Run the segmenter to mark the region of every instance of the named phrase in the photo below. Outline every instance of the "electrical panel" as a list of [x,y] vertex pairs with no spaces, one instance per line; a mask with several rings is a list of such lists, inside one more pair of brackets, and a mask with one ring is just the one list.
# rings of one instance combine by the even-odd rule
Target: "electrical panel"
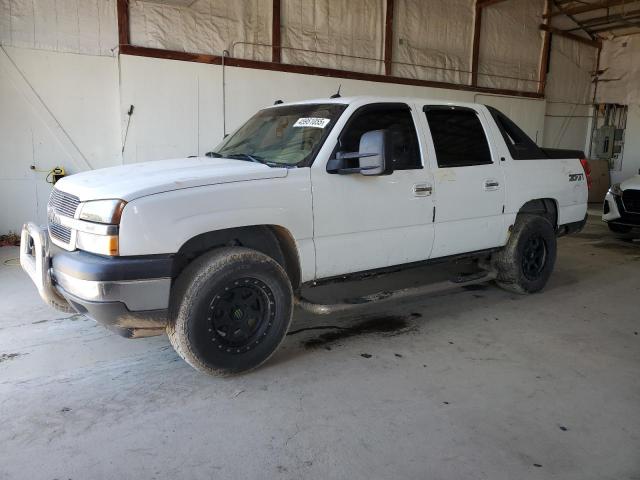
[[628,106],[623,105],[609,104],[594,105],[594,112],[591,138],[590,157],[608,161],[610,170],[621,170],[622,166]]
[[613,155],[615,139],[615,127],[610,125],[606,125],[597,129],[595,133],[595,156],[600,159],[611,159]]

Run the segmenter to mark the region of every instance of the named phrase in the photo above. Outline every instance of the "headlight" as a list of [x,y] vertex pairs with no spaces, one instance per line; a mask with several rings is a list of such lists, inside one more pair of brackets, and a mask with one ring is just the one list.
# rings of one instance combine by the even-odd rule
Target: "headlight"
[[115,256],[119,255],[119,238],[118,234],[120,221],[126,202],[118,199],[110,199],[84,202],[80,208],[79,220],[77,229],[76,244],[76,248],[86,251],[102,255]]
[[611,194],[618,196],[622,196],[623,192],[621,188],[620,187],[620,183],[616,183],[611,186],[609,190]]
[[126,202],[122,200],[113,199],[111,200],[88,201],[82,204],[79,218],[82,220],[99,223],[116,225],[120,223],[120,218]]

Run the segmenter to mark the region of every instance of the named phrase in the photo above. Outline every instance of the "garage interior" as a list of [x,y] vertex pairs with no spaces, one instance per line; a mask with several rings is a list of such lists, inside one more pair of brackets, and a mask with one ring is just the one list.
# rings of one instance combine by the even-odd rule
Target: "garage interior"
[[[3,448],[0,479],[105,478],[538,478],[631,480],[640,478],[640,325],[637,305],[640,288],[640,230],[615,235],[601,219],[603,198],[610,186],[640,171],[640,0],[619,0],[0,0],[0,203],[0,297],[0,443]],[[20,269],[15,235],[26,221],[47,222],[47,203],[55,178],[77,172],[144,161],[204,155],[256,111],[277,102],[329,97],[339,90],[342,95],[387,95],[482,103],[501,109],[541,146],[585,151],[593,176],[587,225],[581,233],[559,239],[556,269],[543,293],[520,297],[487,284],[434,296],[364,307],[356,313],[318,317],[297,310],[287,340],[269,363],[249,374],[230,378],[208,378],[181,362],[164,337],[126,341],[80,315],[62,315],[43,304],[28,277]],[[422,284],[443,274],[445,267],[427,267],[314,289],[312,295],[325,301]]]

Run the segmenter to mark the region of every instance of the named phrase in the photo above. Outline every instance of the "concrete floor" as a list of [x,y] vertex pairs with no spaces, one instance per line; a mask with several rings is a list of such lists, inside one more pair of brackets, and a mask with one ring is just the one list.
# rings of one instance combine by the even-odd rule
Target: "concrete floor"
[[[491,285],[361,312],[348,318],[314,318],[297,313],[292,329],[335,325],[354,329],[307,330],[288,337],[283,347],[266,366],[247,375],[228,379],[209,378],[191,369],[175,355],[165,337],[137,340],[121,339],[81,316],[65,316],[45,307],[14,260],[18,249],[0,248],[0,479],[177,478],[202,479],[283,478],[348,479],[640,479],[640,242],[631,235],[615,237],[594,217],[581,235],[560,239],[558,267],[543,294],[516,297]],[[414,284],[426,275],[424,270],[416,270],[350,286],[340,285],[320,296]]]

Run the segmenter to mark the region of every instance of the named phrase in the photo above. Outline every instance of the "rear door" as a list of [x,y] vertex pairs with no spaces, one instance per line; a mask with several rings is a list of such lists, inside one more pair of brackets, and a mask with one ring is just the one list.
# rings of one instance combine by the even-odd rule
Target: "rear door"
[[428,105],[423,108],[424,120],[428,128],[429,159],[434,176],[435,228],[434,244],[431,257],[435,258],[480,250],[500,246],[504,238],[504,227],[503,214],[505,194],[504,175],[499,157],[489,142],[489,123],[483,111],[474,108],[443,105]]

